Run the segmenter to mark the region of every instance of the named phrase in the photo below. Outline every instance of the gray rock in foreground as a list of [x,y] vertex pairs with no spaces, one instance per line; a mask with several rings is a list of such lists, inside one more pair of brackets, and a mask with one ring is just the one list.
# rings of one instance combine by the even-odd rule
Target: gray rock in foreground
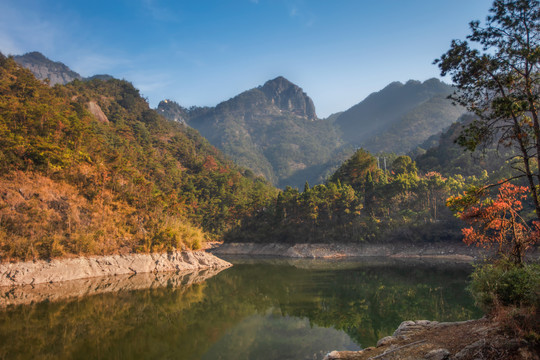
[[57,259],[49,261],[41,261],[0,264],[0,287],[5,286],[25,285],[57,282],[104,276],[119,275],[131,275],[139,273],[152,273],[172,271],[193,271],[201,269],[218,268],[223,268],[231,266],[231,264],[203,251],[192,252],[188,251],[181,252],[175,252],[156,254],[134,254],[91,257],[82,257],[71,259]]

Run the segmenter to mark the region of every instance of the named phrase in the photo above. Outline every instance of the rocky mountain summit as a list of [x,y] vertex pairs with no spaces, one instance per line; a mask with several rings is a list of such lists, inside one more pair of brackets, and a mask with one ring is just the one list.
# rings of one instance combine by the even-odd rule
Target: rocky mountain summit
[[221,149],[240,165],[248,167],[257,175],[262,175],[278,186],[292,185],[301,186],[307,180],[311,182],[320,182],[324,177],[322,173],[330,167],[325,164],[335,158],[340,159],[336,154],[340,149],[342,143],[330,122],[318,119],[312,99],[297,85],[281,76],[267,82],[263,85],[244,92],[211,108],[191,108],[187,110],[178,105],[162,102],[158,108],[161,113],[170,119],[185,119],[188,125],[196,129],[214,145]]
[[166,99],[159,102],[157,109],[158,113],[159,113],[167,118],[181,123],[186,124],[186,120],[189,116],[189,110],[181,106],[177,102],[170,100]]
[[267,97],[273,105],[284,111],[288,111],[302,117],[304,117],[310,120],[317,120],[317,116],[315,111],[315,107],[311,98],[299,87],[281,76],[280,76],[272,80],[267,81],[260,89]]
[[12,56],[16,62],[22,66],[28,69],[33,73],[35,77],[41,80],[49,79],[50,85],[52,86],[56,84],[66,84],[76,79],[80,80],[84,79],[81,75],[73,71],[67,66],[60,62],[55,62],[49,59],[39,52],[30,52],[23,55]]
[[95,75],[86,78],[77,73],[61,62],[56,62],[51,60],[39,52],[30,52],[23,55],[19,55],[13,56],[13,59],[20,65],[30,70],[38,80],[44,80],[48,79],[51,86],[58,84],[64,85],[74,80],[79,80],[88,81],[96,79],[103,80],[113,79],[112,75],[102,74]]
[[424,81],[393,82],[381,90],[372,94],[346,111],[332,115],[326,119],[318,119],[312,99],[298,86],[280,75],[260,86],[244,92],[211,108],[184,108],[170,100],[162,101],[157,110],[172,120],[183,121],[198,130],[215,146],[221,149],[238,163],[265,177],[276,185],[282,187],[289,185],[301,188],[306,180],[312,184],[321,182],[356,148],[362,147],[371,152],[392,152],[404,154],[414,151],[426,152],[418,147],[432,136],[440,133],[454,122],[464,113],[465,109],[454,105],[447,97],[454,91],[453,87],[434,78]]

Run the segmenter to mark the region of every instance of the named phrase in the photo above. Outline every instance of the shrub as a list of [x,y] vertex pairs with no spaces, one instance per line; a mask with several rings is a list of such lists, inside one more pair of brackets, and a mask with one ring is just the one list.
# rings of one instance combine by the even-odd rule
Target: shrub
[[472,280],[469,286],[469,290],[472,294],[478,306],[488,313],[492,313],[498,305],[507,306],[530,307],[540,308],[540,264],[526,264],[522,266],[517,265],[507,262],[499,262],[499,263],[483,265],[477,267],[471,276]]
[[169,217],[158,222],[156,226],[157,228],[152,238],[149,251],[170,251],[178,249],[188,248],[192,250],[200,249],[204,240],[204,234],[203,230],[190,224],[189,222],[176,218]]

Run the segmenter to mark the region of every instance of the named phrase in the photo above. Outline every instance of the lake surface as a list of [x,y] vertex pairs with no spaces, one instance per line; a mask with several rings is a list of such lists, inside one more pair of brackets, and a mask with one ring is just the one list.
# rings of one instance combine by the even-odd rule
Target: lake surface
[[44,301],[27,305],[12,305],[0,309],[0,359],[258,359],[320,359],[331,350],[356,350],[374,345],[379,338],[392,334],[396,327],[404,320],[419,319],[454,321],[476,318],[482,315],[465,289],[468,276],[472,270],[471,265],[435,262],[374,260],[287,260],[265,259],[253,260],[231,259],[235,266],[199,283],[179,285],[176,281],[167,281],[168,285],[150,289],[128,290]]

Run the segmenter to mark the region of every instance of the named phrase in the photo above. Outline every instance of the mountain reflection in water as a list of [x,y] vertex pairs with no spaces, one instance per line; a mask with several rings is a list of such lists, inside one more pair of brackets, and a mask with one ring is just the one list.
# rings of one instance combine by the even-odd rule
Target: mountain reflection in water
[[[438,262],[371,260],[283,260],[269,259],[251,260],[233,259],[234,266],[214,276],[193,274],[186,278],[171,277],[144,289],[115,284],[115,291],[73,293],[72,297],[55,297],[54,289],[49,291],[51,297],[30,295],[20,290],[3,293],[0,302],[15,304],[15,297],[31,297],[35,303],[0,307],[0,358],[48,358],[153,359],[164,358],[187,359],[320,359],[331,349],[352,350],[374,345],[379,338],[391,334],[402,320],[419,319],[455,321],[479,317],[480,313],[465,290],[466,280],[472,269],[470,265]],[[85,280],[101,282],[96,288],[102,289],[105,283],[118,282],[118,278]],[[127,278],[139,284],[149,281]]]

